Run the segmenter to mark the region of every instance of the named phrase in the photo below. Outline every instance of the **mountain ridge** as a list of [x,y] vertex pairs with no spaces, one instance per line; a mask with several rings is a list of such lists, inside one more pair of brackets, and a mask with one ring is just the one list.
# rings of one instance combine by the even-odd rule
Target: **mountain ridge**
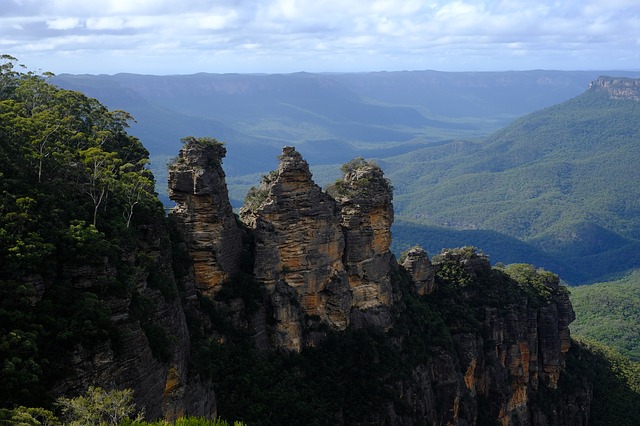
[[[472,150],[420,163],[411,159],[386,159],[382,162],[389,174],[406,191],[397,196],[398,216],[422,223],[462,229],[491,229],[520,239],[558,257],[562,257],[591,273],[564,277],[571,282],[595,281],[610,274],[621,273],[640,264],[637,256],[622,256],[623,264],[616,260],[615,251],[633,253],[639,241],[634,220],[640,212],[637,189],[634,184],[640,178],[635,164],[640,158],[640,153],[634,139],[639,132],[640,105],[631,94],[627,99],[614,99],[597,84],[583,94],[565,102],[525,116],[490,136]],[[413,158],[426,158],[421,153],[429,154],[429,147],[412,153]],[[602,77],[600,81],[610,83],[624,80]],[[600,277],[594,265],[604,265]]]

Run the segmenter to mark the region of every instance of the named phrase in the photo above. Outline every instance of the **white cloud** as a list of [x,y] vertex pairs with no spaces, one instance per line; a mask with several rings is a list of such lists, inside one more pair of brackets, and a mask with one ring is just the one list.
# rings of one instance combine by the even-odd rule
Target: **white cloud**
[[47,20],[46,23],[48,28],[56,30],[68,30],[76,28],[80,26],[80,21],[78,18],[74,18],[70,17],[71,18],[56,18]]
[[238,18],[237,11],[232,10],[225,13],[219,14],[204,14],[200,16],[196,19],[198,27],[203,29],[214,30],[221,30],[228,27],[233,27]]
[[124,18],[120,17],[101,17],[99,18],[88,18],[86,21],[86,27],[91,30],[118,30],[122,29],[126,27],[126,22]]
[[[38,60],[53,61],[64,55],[65,71],[74,72],[70,67],[81,64],[83,73],[90,67],[121,67],[120,71],[143,72],[145,64],[155,63],[153,72],[162,73],[156,65],[165,61],[173,67],[182,65],[185,73],[200,71],[192,67],[208,63],[221,70],[228,64],[259,68],[235,70],[257,72],[280,67],[279,71],[316,70],[345,70],[349,67],[380,69],[406,69],[444,67],[466,69],[490,69],[497,66],[519,69],[527,67],[544,68],[617,67],[640,68],[638,48],[640,37],[640,4],[635,0],[569,0],[560,2],[555,0],[454,0],[352,0],[347,4],[342,0],[180,0],[103,0],[99,7],[86,0],[12,0],[9,7],[0,13],[0,44],[11,49],[9,53],[23,60],[21,53],[38,53]],[[108,58],[113,50],[123,62],[101,62],[98,55]],[[91,52],[95,52],[96,58],[85,60]],[[513,62],[505,66],[505,57]],[[128,59],[145,57],[145,61]]]

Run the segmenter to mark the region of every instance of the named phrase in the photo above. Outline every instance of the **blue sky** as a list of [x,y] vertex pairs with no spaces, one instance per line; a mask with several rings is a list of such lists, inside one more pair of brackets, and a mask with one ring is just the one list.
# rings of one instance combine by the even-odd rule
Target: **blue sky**
[[472,71],[548,69],[571,70],[640,70],[640,3],[636,0],[463,0],[459,1],[379,0],[0,0],[0,52],[15,56],[30,69],[60,73],[114,74],[120,72],[151,74],[189,74],[198,72],[283,73],[302,71],[317,72],[421,70]]

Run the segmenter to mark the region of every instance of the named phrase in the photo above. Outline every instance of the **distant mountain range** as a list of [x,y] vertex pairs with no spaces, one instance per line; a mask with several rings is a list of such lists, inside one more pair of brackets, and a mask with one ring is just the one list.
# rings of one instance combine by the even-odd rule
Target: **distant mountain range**
[[238,208],[247,189],[258,182],[260,175],[275,168],[277,156],[284,145],[294,145],[312,165],[316,181],[324,185],[337,177],[339,165],[357,156],[376,158],[394,184],[396,217],[394,244],[397,253],[418,242],[433,254],[444,247],[472,244],[489,253],[493,261],[532,263],[553,270],[570,283],[590,282],[640,265],[638,258],[637,212],[637,157],[638,115],[637,102],[610,99],[594,89],[582,94],[599,75],[638,77],[640,72],[539,71],[515,72],[446,73],[430,71],[343,74],[290,74],[284,75],[198,74],[186,76],[100,75],[60,75],[51,81],[62,87],[81,91],[113,108],[127,110],[137,119],[130,132],[140,138],[150,152],[160,194],[165,193],[166,171],[164,166],[179,148],[182,136],[211,136],[226,143],[229,156],[224,160],[232,202]]
[[[189,135],[214,137],[227,144],[229,152],[225,164],[228,175],[235,176],[271,170],[283,145],[294,145],[313,165],[343,163],[358,155],[380,158],[403,153],[447,139],[481,137],[507,125],[516,117],[566,100],[581,93],[600,73],[547,71],[456,73],[428,71],[344,74],[315,74],[303,73],[280,75],[210,74],[155,76],[126,74],[108,75],[59,75],[51,81],[61,87],[80,91],[99,100],[112,109],[123,109],[131,113],[137,120],[130,131],[145,143],[152,155],[174,155],[182,137]],[[623,73],[632,77],[640,73]],[[608,75],[624,75],[619,71]]]

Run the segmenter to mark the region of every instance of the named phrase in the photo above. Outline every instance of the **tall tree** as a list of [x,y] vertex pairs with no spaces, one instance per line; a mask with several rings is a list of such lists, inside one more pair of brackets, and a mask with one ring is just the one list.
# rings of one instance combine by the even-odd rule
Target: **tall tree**
[[105,152],[100,148],[95,146],[79,151],[80,158],[85,167],[87,177],[87,181],[84,185],[85,193],[89,195],[93,203],[93,225],[96,226],[97,221],[98,209],[106,199],[108,192],[114,185],[116,181],[116,172],[121,163],[116,152]]

